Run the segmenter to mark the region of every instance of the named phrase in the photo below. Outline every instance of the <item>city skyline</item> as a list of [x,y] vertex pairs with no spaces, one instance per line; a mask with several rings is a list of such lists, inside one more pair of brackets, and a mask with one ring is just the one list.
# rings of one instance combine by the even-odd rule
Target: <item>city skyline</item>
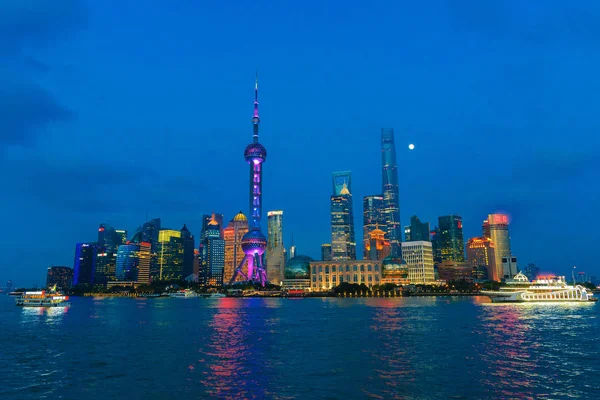
[[[74,243],[96,242],[98,224],[105,223],[130,233],[148,219],[161,218],[163,227],[179,230],[184,223],[198,240],[204,214],[223,213],[227,222],[247,206],[247,166],[240,157],[248,139],[248,83],[258,65],[266,118],[264,144],[270,151],[268,168],[264,171],[264,212],[283,209],[286,219],[283,243],[291,243],[292,231],[299,253],[319,260],[321,244],[330,242],[330,176],[335,171],[351,170],[358,259],[360,255],[362,197],[381,193],[380,128],[391,127],[395,131],[402,229],[413,214],[434,226],[439,216],[461,215],[465,240],[481,236],[481,223],[489,214],[504,213],[511,215],[510,248],[522,264],[535,263],[545,272],[568,274],[572,265],[591,274],[599,274],[591,238],[572,234],[585,230],[594,210],[592,199],[598,197],[596,162],[600,153],[596,131],[594,85],[584,78],[600,66],[600,59],[589,51],[598,36],[583,17],[562,18],[566,6],[548,6],[535,15],[519,4],[445,7],[439,16],[419,5],[401,7],[390,3],[387,12],[351,6],[344,10],[320,8],[309,2],[298,5],[298,17],[284,6],[245,5],[221,27],[210,19],[228,12],[221,5],[202,10],[192,5],[177,5],[167,17],[163,8],[152,3],[144,11],[146,18],[135,18],[138,32],[152,32],[152,24],[164,20],[163,37],[138,35],[128,28],[138,9],[120,10],[72,1],[44,11],[41,24],[32,24],[32,14],[0,8],[0,18],[19,21],[24,30],[8,31],[0,55],[5,61],[0,104],[8,106],[0,118],[0,161],[5,172],[0,180],[6,190],[0,205],[9,212],[4,221],[11,233],[1,246],[0,281],[26,285],[41,284],[48,266],[72,266]],[[257,23],[245,17],[256,14],[262,23],[252,47],[234,38]],[[32,253],[23,239],[34,229],[49,235]],[[336,34],[327,28],[331,17],[338,21]],[[313,152],[308,166],[301,165],[308,149]],[[300,110],[309,112],[308,121],[298,122]],[[561,251],[557,253],[552,243],[561,236]],[[269,34],[270,24],[277,25],[278,37]],[[302,15],[312,15],[310,24],[303,22]],[[358,99],[363,99],[359,115],[356,109]],[[55,16],[68,15],[68,24]],[[91,42],[97,51],[89,53]]]

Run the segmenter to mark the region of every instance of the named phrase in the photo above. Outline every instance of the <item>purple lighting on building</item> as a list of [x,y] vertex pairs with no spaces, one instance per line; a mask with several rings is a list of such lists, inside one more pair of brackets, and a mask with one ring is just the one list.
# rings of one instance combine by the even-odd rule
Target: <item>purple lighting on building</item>
[[[249,207],[251,216],[251,230],[243,236],[241,245],[245,255],[241,262],[234,272],[233,276],[229,283],[233,284],[239,275],[244,276],[246,280],[255,283],[260,283],[263,287],[267,282],[267,276],[265,267],[263,261],[263,257],[267,244],[266,237],[262,234],[260,225],[262,213],[262,164],[266,159],[267,151],[258,141],[258,126],[260,122],[258,111],[258,77],[257,75],[255,87],[254,113],[252,118],[253,130],[253,142],[247,146],[244,152],[244,156],[250,168],[250,172],[249,199],[250,203]],[[245,274],[243,268],[247,262],[247,269]]]

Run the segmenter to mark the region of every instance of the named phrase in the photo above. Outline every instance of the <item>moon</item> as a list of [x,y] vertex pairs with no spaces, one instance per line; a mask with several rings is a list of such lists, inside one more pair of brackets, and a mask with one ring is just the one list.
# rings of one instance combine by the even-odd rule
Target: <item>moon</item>
[[410,143],[412,144],[409,144],[408,148],[410,149],[408,150],[414,150],[415,147],[414,144]]

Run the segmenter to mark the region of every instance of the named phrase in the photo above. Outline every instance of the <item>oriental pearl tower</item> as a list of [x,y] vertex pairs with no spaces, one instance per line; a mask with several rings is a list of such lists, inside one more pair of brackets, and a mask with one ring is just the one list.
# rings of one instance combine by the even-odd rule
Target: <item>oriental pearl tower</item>
[[[262,212],[262,164],[266,159],[267,152],[264,146],[258,142],[258,130],[260,119],[258,113],[258,77],[256,75],[254,109],[254,113],[252,118],[253,130],[253,142],[246,147],[244,153],[245,160],[249,165],[250,176],[249,187],[249,194],[251,223],[250,230],[243,236],[241,246],[245,255],[239,265],[236,269],[229,283],[230,285],[234,283],[239,274],[244,276],[248,282],[259,283],[264,287],[267,282],[267,276],[265,267],[263,263],[263,255],[267,246],[267,240],[261,231],[260,225]],[[247,273],[244,273],[243,268],[247,261]]]

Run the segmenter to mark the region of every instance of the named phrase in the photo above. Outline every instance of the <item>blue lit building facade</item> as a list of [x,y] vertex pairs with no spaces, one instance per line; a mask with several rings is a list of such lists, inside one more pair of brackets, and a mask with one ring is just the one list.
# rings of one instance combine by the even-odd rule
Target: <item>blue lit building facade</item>
[[81,284],[93,284],[96,271],[97,251],[97,247],[95,243],[76,243],[73,273],[73,286]]
[[199,279],[200,283],[209,286],[222,286],[224,273],[225,261],[225,241],[221,237],[221,228],[218,222],[213,217],[207,226],[204,235],[204,239],[201,246],[201,273]]
[[116,281],[137,281],[138,275],[140,244],[126,244],[118,247],[116,262]]

